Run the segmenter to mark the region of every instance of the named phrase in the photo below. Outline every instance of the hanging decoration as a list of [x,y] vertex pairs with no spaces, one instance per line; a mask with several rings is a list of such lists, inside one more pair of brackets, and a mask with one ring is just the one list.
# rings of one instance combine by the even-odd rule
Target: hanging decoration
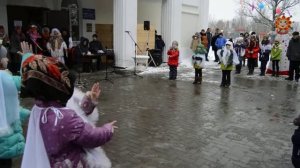
[[276,14],[281,14],[282,10],[279,8],[276,9]]
[[261,2],[258,4],[258,8],[261,10],[263,10],[265,6],[264,3]]

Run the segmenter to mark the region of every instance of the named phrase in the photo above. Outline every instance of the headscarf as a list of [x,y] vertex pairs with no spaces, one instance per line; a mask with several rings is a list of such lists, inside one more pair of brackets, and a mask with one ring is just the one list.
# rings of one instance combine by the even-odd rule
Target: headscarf
[[250,39],[249,47],[251,48],[255,48],[257,45],[257,40],[255,36],[251,36]]
[[220,58],[221,58],[220,60],[222,64],[224,64],[225,67],[230,66],[234,64],[236,65],[239,61],[236,53],[233,49],[233,43],[229,41],[227,41],[226,44],[227,45],[230,45],[230,49],[226,49],[228,48],[225,46],[222,50],[218,50],[217,53]]
[[41,55],[30,55],[25,61],[24,59],[21,68],[22,76],[21,97],[32,97],[39,100],[46,101],[56,101],[64,105],[65,105],[69,98],[72,96],[74,88],[75,76],[71,73],[68,70],[64,64],[60,62],[56,59],[51,57],[45,57]]
[[39,34],[37,29],[38,29],[36,25],[31,25],[31,26],[28,33],[29,33],[30,39],[35,42],[37,41],[37,39],[41,38],[40,34]]
[[[57,28],[53,28],[50,35],[50,39],[49,41],[51,45],[51,47],[53,51],[56,49],[60,49],[61,46],[64,41],[62,37],[61,33]],[[56,34],[58,35],[55,35]]]
[[19,104],[17,87],[16,86],[12,76],[6,71],[2,70],[0,70],[0,98],[1,96],[0,103],[0,137],[5,136],[10,134],[14,131],[11,127],[12,124],[17,121],[20,120],[19,111]]

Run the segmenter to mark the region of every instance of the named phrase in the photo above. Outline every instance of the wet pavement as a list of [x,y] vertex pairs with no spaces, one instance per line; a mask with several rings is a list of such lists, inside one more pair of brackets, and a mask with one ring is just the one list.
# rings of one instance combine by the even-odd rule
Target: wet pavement
[[[245,72],[240,75],[232,75],[232,86],[228,88],[219,88],[221,71],[216,68],[209,68],[204,71],[203,85],[192,85],[193,69],[182,67],[179,71],[178,81],[171,81],[167,80],[168,73],[167,68],[162,68],[156,73],[144,73],[142,78],[134,76],[128,76],[109,74],[114,83],[101,81],[102,91],[99,105],[101,116],[99,125],[117,119],[119,128],[116,132],[111,142],[103,147],[111,160],[114,168],[292,168],[290,159],[292,147],[290,138],[295,128],[291,123],[300,110],[299,88],[297,84],[285,82],[283,78],[261,77],[255,76],[247,77]],[[88,86],[104,77],[103,72],[84,76]],[[21,103],[29,107],[33,102],[26,98]]]

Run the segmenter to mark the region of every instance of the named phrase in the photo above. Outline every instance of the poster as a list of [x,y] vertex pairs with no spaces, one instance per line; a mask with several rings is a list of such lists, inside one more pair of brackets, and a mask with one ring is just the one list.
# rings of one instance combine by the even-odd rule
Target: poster
[[14,20],[14,27],[22,27],[22,21],[18,20]]
[[91,23],[87,23],[86,26],[86,32],[93,32],[93,24]]

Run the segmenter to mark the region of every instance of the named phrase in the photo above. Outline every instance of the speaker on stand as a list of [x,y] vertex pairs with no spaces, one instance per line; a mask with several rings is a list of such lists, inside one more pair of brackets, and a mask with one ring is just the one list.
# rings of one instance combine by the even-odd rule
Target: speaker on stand
[[148,63],[153,63],[155,67],[156,65],[157,67],[156,63],[151,54],[149,51],[149,40],[150,26],[150,21],[144,21],[144,30],[147,31],[148,31],[147,44],[147,49],[146,47],[147,54],[150,58],[150,62]]
[[144,21],[144,30],[149,31],[150,29],[150,21]]

